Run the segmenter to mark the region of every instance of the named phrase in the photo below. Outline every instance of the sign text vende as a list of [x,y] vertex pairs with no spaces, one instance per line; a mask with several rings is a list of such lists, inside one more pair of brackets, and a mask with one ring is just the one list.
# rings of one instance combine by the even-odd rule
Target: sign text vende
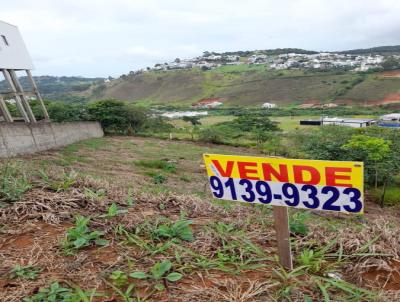
[[309,209],[353,213],[363,213],[363,162],[349,162],[269,158],[209,154],[205,154],[204,158],[212,192],[215,198],[239,201]]

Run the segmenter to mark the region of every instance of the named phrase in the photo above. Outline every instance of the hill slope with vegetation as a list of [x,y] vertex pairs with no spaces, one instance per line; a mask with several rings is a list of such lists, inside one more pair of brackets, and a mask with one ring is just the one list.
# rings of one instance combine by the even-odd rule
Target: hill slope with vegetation
[[93,99],[104,98],[115,98],[142,103],[159,104],[189,105],[205,98],[220,98],[228,105],[252,106],[261,104],[265,102],[272,102],[281,105],[297,105],[307,103],[326,103],[333,102],[338,103],[366,105],[400,101],[400,77],[393,76],[387,77],[383,72],[371,73],[360,73],[337,71],[316,72],[297,70],[283,70],[277,71],[267,70],[264,65],[241,65],[237,66],[223,66],[212,70],[204,71],[196,69],[169,71],[153,71],[145,73],[124,76],[117,80],[92,87],[90,91],[84,92],[85,96]]

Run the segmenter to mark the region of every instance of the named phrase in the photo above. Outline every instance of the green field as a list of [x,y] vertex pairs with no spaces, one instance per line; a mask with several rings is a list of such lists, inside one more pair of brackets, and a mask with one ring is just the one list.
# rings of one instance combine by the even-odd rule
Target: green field
[[[273,121],[278,122],[281,129],[285,131],[290,131],[295,129],[308,128],[314,128],[314,126],[304,126],[300,125],[300,120],[319,120],[321,116],[313,115],[302,115],[298,116],[290,116],[274,117],[276,116],[268,117]],[[236,117],[232,115],[226,116],[222,115],[220,116],[209,116],[201,118],[200,121],[203,126],[210,126],[227,121],[231,121]],[[174,119],[170,121],[174,126],[180,128],[189,126],[189,123],[185,122],[181,119]],[[347,117],[358,118],[377,118],[376,116],[368,115],[354,115]]]

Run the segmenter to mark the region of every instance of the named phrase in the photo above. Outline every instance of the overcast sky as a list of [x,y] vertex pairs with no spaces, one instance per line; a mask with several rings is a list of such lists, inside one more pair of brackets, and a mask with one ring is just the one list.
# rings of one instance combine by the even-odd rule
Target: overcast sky
[[400,44],[400,0],[224,0],[205,0],[199,1],[177,0],[19,0],[1,2],[0,19],[19,26],[36,67],[34,75],[46,75],[118,76],[124,73],[161,62],[171,61],[177,57],[188,58],[201,55],[204,50],[217,51],[247,50],[292,47],[314,50],[338,50]]

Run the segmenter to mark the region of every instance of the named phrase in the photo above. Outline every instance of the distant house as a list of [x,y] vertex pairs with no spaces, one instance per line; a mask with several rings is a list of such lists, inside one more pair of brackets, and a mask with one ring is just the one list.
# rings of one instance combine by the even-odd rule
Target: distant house
[[400,113],[393,113],[385,115],[384,115],[380,117],[380,120],[385,121],[393,121],[400,122]]
[[381,116],[379,121],[378,124],[379,126],[384,127],[396,128],[400,128],[400,113],[391,113],[393,114],[389,114]]
[[356,128],[362,128],[370,126],[376,124],[376,121],[373,119],[350,118],[340,118],[336,117],[332,118],[326,117],[322,119],[322,125],[331,125],[346,126]]
[[347,118],[340,118],[336,117],[332,118],[326,117],[324,117],[319,120],[302,120],[300,121],[300,125],[316,126],[331,125],[344,126],[355,128],[362,128],[370,126],[376,124],[376,121],[373,119],[369,119]]
[[270,103],[266,102],[267,103],[263,103],[261,107],[264,108],[270,109],[271,108],[275,108],[278,106],[274,103]]
[[215,108],[223,105],[222,99],[220,98],[210,98],[208,99],[203,99],[192,105],[192,107],[199,108]]

